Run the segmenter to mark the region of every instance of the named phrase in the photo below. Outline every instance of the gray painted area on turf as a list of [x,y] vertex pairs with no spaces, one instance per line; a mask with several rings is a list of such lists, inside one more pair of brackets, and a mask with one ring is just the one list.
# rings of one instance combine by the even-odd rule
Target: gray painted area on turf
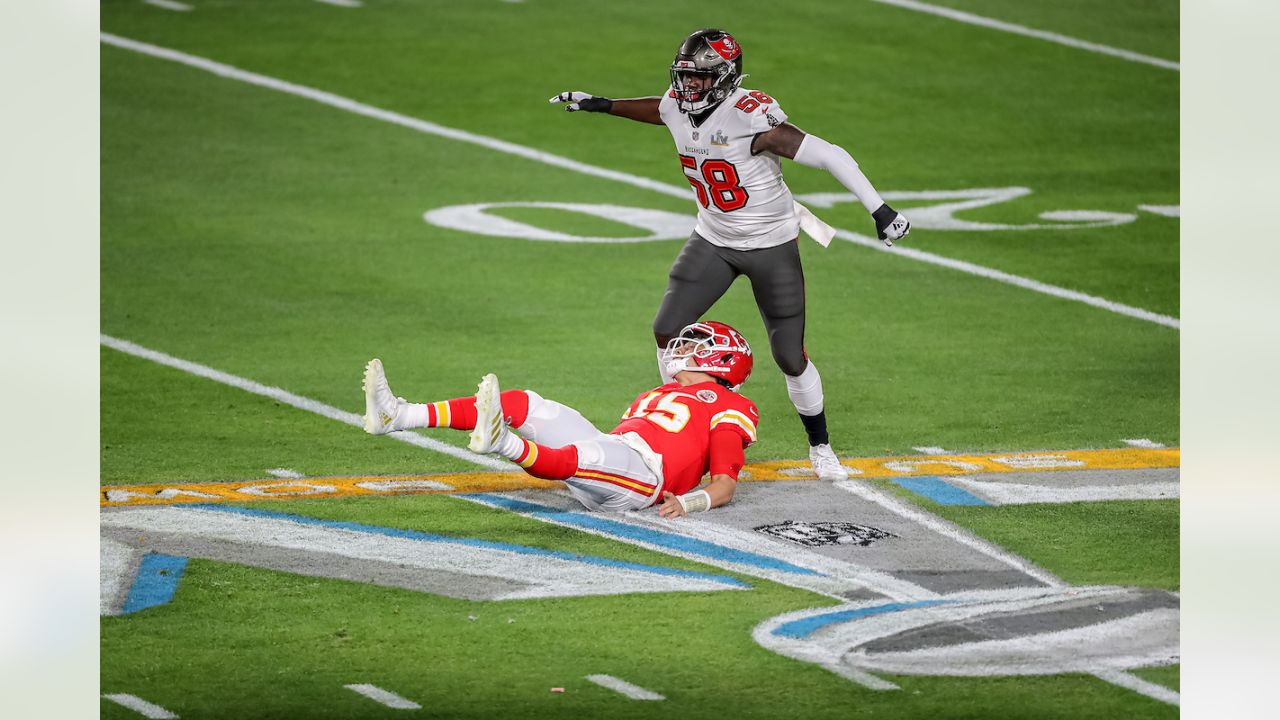
[[[236,509],[161,506],[103,511],[100,517],[106,568],[129,568],[133,557],[147,550],[171,555],[212,559],[311,576],[350,580],[468,599],[503,600],[631,593],[743,589],[749,586],[734,578],[553,551],[535,547],[309,518],[279,514],[256,514]],[[103,596],[113,598],[104,608],[108,612],[118,607],[117,597],[132,580],[123,581],[121,572],[102,573]]]
[[991,504],[1000,505],[1042,503],[1090,502],[1116,500],[1177,499],[1180,495],[1179,480],[1180,468],[1164,468],[1112,470],[1077,470],[1046,472],[1024,472],[983,474],[945,477],[945,482],[968,491]]

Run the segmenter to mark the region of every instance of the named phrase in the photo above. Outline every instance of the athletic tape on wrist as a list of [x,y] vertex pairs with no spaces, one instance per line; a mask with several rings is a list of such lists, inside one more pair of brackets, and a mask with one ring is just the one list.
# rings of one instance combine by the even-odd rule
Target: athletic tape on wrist
[[711,507],[711,502],[709,494],[706,490],[698,490],[696,491],[676,496],[677,501],[679,502],[686,513],[701,512],[708,511]]

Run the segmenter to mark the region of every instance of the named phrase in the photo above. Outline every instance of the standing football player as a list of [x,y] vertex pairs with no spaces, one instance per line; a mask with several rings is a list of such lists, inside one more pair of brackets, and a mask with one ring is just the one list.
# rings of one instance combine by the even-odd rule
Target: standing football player
[[[638,396],[612,431],[603,434],[575,410],[525,389],[500,392],[495,375],[485,375],[475,396],[417,405],[396,397],[389,388],[380,359],[367,363],[363,386],[366,398],[365,430],[374,435],[413,428],[446,427],[472,431],[469,446],[475,452],[496,454],[515,462],[536,478],[564,481],[572,495],[588,509],[615,511],[638,510],[659,502],[662,517],[678,517],[726,504],[733,496],[746,449],[757,437],[758,411],[753,403],[736,392],[752,372],[753,360],[749,345],[736,330],[726,324],[711,321],[694,323],[682,329],[663,349],[664,371],[674,380]],[[705,488],[696,489],[707,472],[711,477]]]
[[670,69],[670,89],[661,96],[615,100],[575,91],[560,93],[549,102],[566,103],[565,110],[605,113],[656,125],[666,125],[673,137],[683,172],[696,193],[698,212],[695,229],[671,268],[668,286],[652,327],[660,351],[686,325],[702,315],[725,293],[739,274],[748,277],[769,338],[773,356],[786,378],[788,393],[808,434],[810,462],[819,478],[835,481],[849,476],[829,444],[821,379],[804,346],[805,294],[797,233],[802,228],[825,246],[834,232],[795,201],[782,176],[779,157],[827,170],[863,204],[876,223],[878,237],[888,245],[909,234],[910,222],[884,202],[848,152],[787,122],[788,117],[771,95],[739,87],[744,77],[742,48],[732,36],[719,29],[703,29],[689,35],[680,46]]

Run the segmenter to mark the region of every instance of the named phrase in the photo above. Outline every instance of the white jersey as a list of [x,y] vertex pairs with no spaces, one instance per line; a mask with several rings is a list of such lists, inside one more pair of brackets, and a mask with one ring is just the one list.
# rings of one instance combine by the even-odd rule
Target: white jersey
[[664,94],[659,105],[660,116],[672,134],[686,177],[695,190],[699,207],[696,232],[712,244],[734,249],[749,250],[777,246],[797,237],[799,225],[791,192],[783,180],[779,157],[769,152],[752,155],[751,146],[756,136],[786,122],[787,116],[774,99],[761,92],[739,88],[715,108],[699,127],[694,127],[688,115],[680,112],[672,92]]

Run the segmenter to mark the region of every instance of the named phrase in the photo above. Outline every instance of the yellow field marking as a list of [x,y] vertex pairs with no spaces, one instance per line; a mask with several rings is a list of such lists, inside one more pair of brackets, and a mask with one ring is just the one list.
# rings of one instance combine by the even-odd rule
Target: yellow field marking
[[[252,481],[104,486],[100,488],[100,507],[240,501],[250,501],[471,492],[495,492],[531,488],[561,488],[560,482],[535,479],[523,473],[477,472],[441,475],[366,476],[289,479],[272,478]],[[842,461],[854,477],[878,478],[929,475],[963,475],[1033,471],[1100,469],[1129,469],[1179,467],[1181,450],[1174,448],[1162,449],[1128,448],[1124,449],[1009,453],[975,455],[907,456],[847,459]],[[815,479],[807,461],[791,460],[747,464],[743,479],[747,481],[766,481]]]

